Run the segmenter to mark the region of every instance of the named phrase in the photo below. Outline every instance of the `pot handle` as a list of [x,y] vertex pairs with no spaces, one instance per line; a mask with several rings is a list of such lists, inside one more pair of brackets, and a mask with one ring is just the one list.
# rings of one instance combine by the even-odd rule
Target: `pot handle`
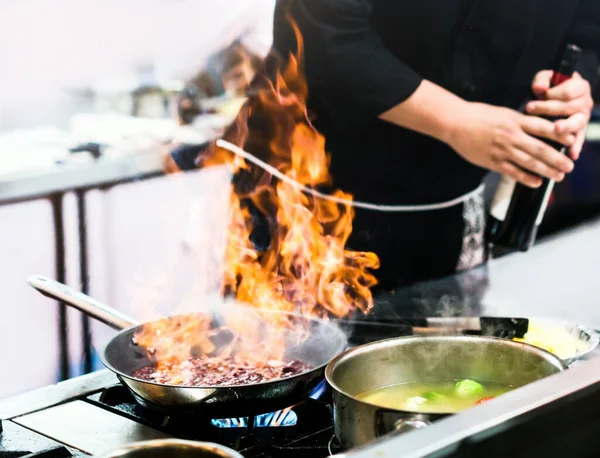
[[422,429],[432,425],[431,418],[428,414],[412,414],[407,412],[403,413],[381,409],[376,412],[375,422],[376,434],[379,438],[388,437],[386,438],[397,436],[401,434],[419,429]]
[[431,426],[431,422],[423,420],[400,419],[395,422],[394,427],[394,431],[391,432],[390,435],[396,435],[412,431],[418,429],[422,429]]
[[85,294],[77,291],[61,283],[39,275],[34,275],[28,278],[27,283],[43,295],[51,298],[70,306],[99,321],[117,330],[121,330],[136,326],[140,323],[119,311],[99,302]]

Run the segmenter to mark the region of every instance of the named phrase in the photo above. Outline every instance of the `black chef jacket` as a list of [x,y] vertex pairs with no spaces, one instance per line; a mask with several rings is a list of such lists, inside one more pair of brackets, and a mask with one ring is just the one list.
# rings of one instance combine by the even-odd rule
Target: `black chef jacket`
[[[353,194],[357,200],[386,204],[407,205],[437,203],[451,200],[477,188],[487,171],[465,161],[444,143],[378,119],[379,115],[410,97],[423,79],[429,80],[468,100],[518,108],[529,98],[532,79],[538,71],[555,67],[569,42],[585,50],[578,69],[586,79],[594,80],[597,74],[600,45],[600,0],[279,0],[274,23],[274,49],[283,57],[297,52],[297,42],[286,15],[291,14],[304,40],[304,67],[309,87],[308,107],[315,117],[314,124],[325,136],[327,149],[332,155],[331,169],[335,186]],[[382,269],[376,274],[385,288],[447,275],[455,272],[469,240],[464,237],[466,206],[442,211],[402,214],[357,210],[350,248],[375,251],[382,261]],[[468,224],[481,231],[481,218]]]
[[407,99],[425,78],[468,100],[518,108],[529,95],[532,78],[539,70],[551,68],[559,61],[567,43],[578,44],[585,52],[579,71],[591,80],[596,76],[600,46],[600,0],[279,0],[274,29],[274,47],[284,56],[296,50],[295,40],[283,13],[289,10],[303,37],[305,50],[305,70],[309,85],[309,107],[316,116],[315,126],[326,136],[328,149],[332,154],[332,171],[336,186],[352,193],[359,199],[392,204],[421,204],[449,200],[476,188],[487,171],[468,163],[444,144],[436,140],[379,120],[377,116]]

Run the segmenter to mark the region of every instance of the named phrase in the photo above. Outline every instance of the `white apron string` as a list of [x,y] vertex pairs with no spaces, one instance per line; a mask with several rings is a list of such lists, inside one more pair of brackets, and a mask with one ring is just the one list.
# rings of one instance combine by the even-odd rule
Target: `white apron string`
[[218,147],[225,149],[253,163],[279,179],[300,190],[322,199],[345,205],[371,210],[385,212],[419,212],[445,209],[462,204],[479,195],[484,191],[484,183],[474,190],[454,199],[439,203],[419,205],[380,205],[366,202],[347,200],[319,192],[311,188],[305,186],[293,179],[285,175],[275,168],[235,145],[224,140],[220,139],[216,142]]

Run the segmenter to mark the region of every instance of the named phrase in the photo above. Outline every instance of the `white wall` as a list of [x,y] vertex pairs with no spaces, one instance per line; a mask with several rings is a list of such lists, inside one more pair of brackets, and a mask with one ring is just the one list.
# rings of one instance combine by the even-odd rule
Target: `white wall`
[[201,68],[207,56],[240,37],[258,53],[266,53],[272,40],[272,16],[275,0],[42,0],[0,0],[0,130],[19,127],[33,127],[40,123],[64,124],[70,115],[83,107],[89,109],[88,101],[73,91],[83,88],[128,88],[140,82],[138,72],[141,67],[153,67],[158,80],[185,79]]
[[25,282],[26,278],[33,273],[53,273],[54,267],[53,236],[51,222],[51,210],[49,202],[35,202],[4,207],[0,207],[0,308],[0,365],[3,375],[0,379],[0,397],[28,390],[53,382],[58,374],[57,329],[57,306],[39,295],[32,294]]
[[[203,302],[201,298],[207,286],[207,278],[219,278],[219,264],[227,221],[230,171],[216,169],[160,178],[118,186],[107,192],[93,191],[87,197],[91,292],[93,296],[141,320],[158,316],[201,309]],[[0,365],[11,377],[0,377],[0,398],[29,390],[56,382],[58,377],[58,333],[56,304],[26,286],[25,279],[35,272],[55,279],[52,215],[49,202],[39,201],[0,207],[0,296],[2,307],[0,314]],[[74,195],[65,197],[65,226],[67,242],[67,279],[70,286],[79,288],[79,272],[76,209]],[[69,311],[70,350],[73,375],[77,374],[81,367],[80,314],[76,311]],[[116,332],[101,324],[93,323],[94,345],[99,350]],[[195,208],[202,206],[197,222],[190,224],[190,209],[194,201]]]

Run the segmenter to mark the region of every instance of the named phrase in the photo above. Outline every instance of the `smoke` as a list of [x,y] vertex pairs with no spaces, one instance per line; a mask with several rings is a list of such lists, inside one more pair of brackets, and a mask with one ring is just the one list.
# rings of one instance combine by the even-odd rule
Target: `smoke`
[[[139,202],[140,207],[146,206],[152,210],[151,230],[146,234],[140,233],[139,242],[147,246],[146,252],[139,259],[134,270],[121,280],[125,282],[130,308],[137,319],[147,321],[168,315],[198,312],[211,307],[220,286],[224,268],[224,257],[230,213],[229,201],[232,175],[230,168],[216,166],[191,172],[169,175],[161,183],[162,198],[160,202]],[[137,230],[143,232],[138,221]]]

